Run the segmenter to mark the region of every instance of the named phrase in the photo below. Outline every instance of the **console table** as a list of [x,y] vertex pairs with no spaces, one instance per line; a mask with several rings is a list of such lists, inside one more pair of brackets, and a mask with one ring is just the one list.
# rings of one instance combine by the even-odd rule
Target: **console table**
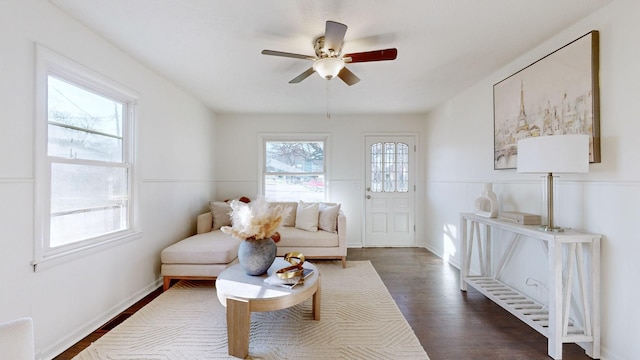
[[[548,338],[548,355],[554,359],[562,359],[562,343],[579,343],[586,350],[586,354],[595,359],[600,358],[600,315],[599,308],[600,274],[600,245],[601,235],[587,233],[569,229],[563,232],[546,232],[538,229],[538,225],[522,225],[507,221],[484,217],[471,213],[461,213],[460,218],[461,260],[460,287],[463,292],[470,286],[477,290],[543,335]],[[541,304],[500,281],[501,275],[513,252],[523,238],[536,239],[543,242],[546,251],[549,294],[546,304]],[[506,248],[495,266],[492,265],[492,241],[506,241]],[[470,275],[470,264],[474,250],[478,257],[479,274]],[[503,231],[505,236],[492,237],[492,231]],[[573,309],[574,318],[570,317]],[[579,290],[574,291],[575,284]]]

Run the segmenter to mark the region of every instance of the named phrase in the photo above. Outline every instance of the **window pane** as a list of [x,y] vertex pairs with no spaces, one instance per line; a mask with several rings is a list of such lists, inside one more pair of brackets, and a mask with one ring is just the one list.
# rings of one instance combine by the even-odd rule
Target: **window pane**
[[371,144],[371,182],[370,187],[372,192],[382,192],[382,180],[383,176],[382,171],[382,143]]
[[403,143],[397,143],[396,160],[397,186],[397,192],[408,192],[408,170],[409,152],[408,145]]
[[303,142],[297,141],[268,141],[265,148],[266,152],[266,171],[269,173],[324,173],[324,141],[307,141]]
[[49,133],[48,150],[48,156],[61,156],[67,158],[75,158],[108,161],[122,161],[122,146],[123,114],[125,106],[121,103],[82,89],[53,77],[48,76],[48,129]]
[[385,143],[384,146],[384,192],[394,192],[396,188],[395,187],[396,176],[395,169],[395,143]]
[[48,129],[49,136],[48,149],[48,155],[72,159],[82,159],[103,161],[118,162],[122,162],[122,139],[105,136],[49,124]]
[[295,176],[291,175],[287,176],[281,175],[265,175],[265,198],[274,201],[296,201],[300,200],[308,202],[316,202],[325,200],[325,187],[324,176],[320,175],[308,176]]
[[55,247],[128,228],[128,172],[126,168],[106,167],[53,163],[51,170],[51,203],[50,246]]

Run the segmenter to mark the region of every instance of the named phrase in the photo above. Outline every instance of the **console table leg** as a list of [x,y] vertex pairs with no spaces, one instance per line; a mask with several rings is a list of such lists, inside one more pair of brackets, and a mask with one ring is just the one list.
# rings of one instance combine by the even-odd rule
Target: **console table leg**
[[460,223],[460,227],[459,231],[460,235],[460,244],[461,252],[460,259],[461,263],[460,270],[460,276],[459,280],[460,284],[460,289],[463,291],[467,291],[467,284],[464,279],[469,275],[468,267],[467,254],[468,250],[467,245],[467,235],[468,237],[467,228],[467,221],[461,216]]
[[590,296],[592,312],[592,327],[593,337],[592,348],[586,353],[595,359],[599,359],[601,354],[600,341],[601,334],[600,333],[600,300],[599,302],[600,294],[600,238],[594,238],[590,247],[592,266],[590,275],[591,281],[591,291]]
[[231,298],[227,298],[227,320],[228,342],[228,347],[229,355],[244,359],[248,356],[249,342],[250,318],[251,314],[249,301]]
[[552,241],[549,244],[549,261],[548,265],[549,277],[549,311],[548,344],[548,355],[554,359],[562,359],[562,335],[561,331],[562,327],[562,300],[563,296],[562,269],[562,244],[557,244]]

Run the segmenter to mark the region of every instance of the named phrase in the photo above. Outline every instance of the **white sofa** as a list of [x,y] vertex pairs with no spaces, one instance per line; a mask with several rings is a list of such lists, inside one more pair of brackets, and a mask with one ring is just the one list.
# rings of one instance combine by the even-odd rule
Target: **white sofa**
[[[197,233],[166,248],[161,252],[161,273],[163,277],[163,290],[168,289],[173,279],[189,279],[206,280],[215,279],[226,268],[238,262],[237,257],[240,240],[222,232],[219,228],[219,222],[214,217],[215,211],[200,214],[197,218]],[[320,211],[318,218],[318,230],[303,230],[304,224],[296,224],[296,220],[301,220],[302,214],[297,218],[299,202],[278,202],[270,204],[290,207],[291,210],[278,231],[281,239],[277,243],[277,256],[282,256],[288,252],[296,251],[302,253],[308,259],[338,259],[342,261],[342,266],[346,268],[346,216],[336,203],[319,203],[321,209],[334,209],[330,212]],[[338,209],[336,214],[336,205]]]

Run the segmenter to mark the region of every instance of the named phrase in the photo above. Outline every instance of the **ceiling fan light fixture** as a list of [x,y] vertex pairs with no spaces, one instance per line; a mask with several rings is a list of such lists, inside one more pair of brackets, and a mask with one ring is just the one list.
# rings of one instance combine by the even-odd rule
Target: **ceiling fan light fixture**
[[328,80],[330,80],[338,75],[339,72],[343,69],[345,65],[343,60],[339,58],[331,57],[327,57],[316,60],[313,65],[313,69],[322,77]]

